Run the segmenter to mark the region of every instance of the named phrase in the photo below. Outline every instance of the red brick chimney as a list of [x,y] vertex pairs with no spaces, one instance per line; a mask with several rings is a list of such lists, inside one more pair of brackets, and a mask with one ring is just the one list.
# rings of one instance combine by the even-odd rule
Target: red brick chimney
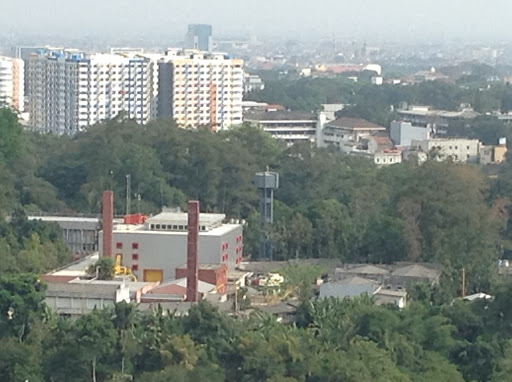
[[193,302],[198,302],[198,252],[199,230],[199,201],[189,201],[188,206],[188,229],[187,252],[187,297],[186,301]]
[[114,199],[114,195],[113,191],[108,190],[103,192],[102,203],[102,212],[103,234],[103,256],[109,257],[113,257],[113,221]]

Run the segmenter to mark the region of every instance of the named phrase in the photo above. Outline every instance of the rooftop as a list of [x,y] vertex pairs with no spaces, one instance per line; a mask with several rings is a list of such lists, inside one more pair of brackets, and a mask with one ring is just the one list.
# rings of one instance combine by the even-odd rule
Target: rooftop
[[333,281],[333,283],[341,285],[372,285],[377,286],[379,285],[376,281],[359,277],[357,276],[350,276],[339,280]]
[[248,112],[244,114],[244,120],[247,121],[263,122],[266,121],[311,121],[309,122],[317,121],[317,115],[314,113],[303,112],[297,111],[284,111],[276,110],[278,111],[254,112]]
[[480,114],[470,109],[465,109],[461,111],[452,111],[429,109],[427,110],[423,109],[407,110],[401,109],[397,112],[402,115],[420,116],[427,117],[433,117],[454,118],[473,119],[480,115]]
[[[176,287],[180,287],[184,289],[186,295],[187,279],[185,278],[178,279],[166,281],[157,287],[150,290],[147,294],[177,294],[175,293],[184,290]],[[215,290],[216,286],[199,280],[198,283],[198,292],[204,294],[209,293]]]
[[374,274],[383,275],[387,275],[391,272],[389,270],[384,268],[372,265],[360,265],[362,266],[358,266],[351,268],[338,268],[336,269],[336,273],[340,273],[361,274],[371,274],[376,275]]
[[326,126],[331,127],[339,127],[347,129],[358,130],[368,130],[385,131],[386,129],[385,127],[381,126],[360,118],[341,117],[333,121],[327,123]]
[[417,264],[413,264],[411,265],[405,266],[395,269],[391,274],[392,276],[411,277],[424,278],[431,279],[435,279],[439,278],[442,272],[440,270],[432,268]]
[[78,261],[56,270],[48,274],[55,276],[71,276],[76,277],[85,276],[87,273],[87,269],[92,265],[96,263],[99,259],[99,255],[96,251],[94,254],[87,256],[82,259]]
[[404,290],[400,291],[396,290],[385,289],[381,289],[375,294],[377,295],[393,297],[403,297],[403,298],[407,297],[407,292]]
[[[163,212],[150,218],[146,220],[146,225],[159,225],[163,224],[170,225],[187,225],[188,221],[188,214],[185,212],[170,212],[164,210]],[[199,226],[205,226],[211,228],[218,225],[222,224],[225,218],[225,214],[220,214],[200,213],[199,220]]]

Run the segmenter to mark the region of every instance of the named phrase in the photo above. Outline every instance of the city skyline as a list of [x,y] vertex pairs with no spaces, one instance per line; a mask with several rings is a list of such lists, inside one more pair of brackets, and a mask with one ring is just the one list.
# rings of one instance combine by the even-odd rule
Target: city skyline
[[171,3],[160,0],[150,0],[140,4],[132,0],[103,2],[92,0],[87,8],[59,0],[42,3],[36,0],[28,0],[23,3],[12,2],[4,5],[0,18],[4,33],[13,35],[62,34],[73,36],[104,34],[111,36],[133,35],[184,38],[188,24],[197,23],[213,24],[214,36],[255,35],[265,38],[318,38],[334,36],[370,40],[387,39],[395,41],[445,41],[461,38],[480,41],[487,40],[499,41],[512,37],[505,18],[495,17],[498,11],[502,14],[512,10],[512,4],[504,0],[495,0],[491,6],[475,0],[462,1],[450,0],[416,1],[414,5],[404,0],[393,0],[385,2],[370,0],[364,2],[323,0],[301,4],[287,0],[276,3],[265,0],[258,2],[244,3],[228,0],[213,5],[205,0],[198,0],[192,3]]

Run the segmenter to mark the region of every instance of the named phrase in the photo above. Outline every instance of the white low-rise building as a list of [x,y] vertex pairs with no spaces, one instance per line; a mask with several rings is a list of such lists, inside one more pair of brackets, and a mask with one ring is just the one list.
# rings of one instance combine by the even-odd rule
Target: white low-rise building
[[388,166],[390,165],[402,163],[402,154],[399,150],[395,150],[391,149],[389,150],[385,150],[380,152],[376,152],[374,155],[374,163],[378,165],[379,166]]
[[323,124],[323,128],[319,130],[317,142],[318,147],[334,147],[345,153],[368,153],[368,140],[374,135],[386,131],[386,128],[362,119],[356,118],[341,117],[333,121],[327,122]]
[[479,162],[480,142],[476,139],[452,138],[431,138],[433,139],[416,140],[412,140],[411,144],[412,148],[418,149],[427,154],[433,159],[440,161],[450,159],[456,162],[467,163],[465,162],[474,163]]
[[265,131],[271,134],[274,138],[285,142],[289,145],[301,142],[313,142],[315,141],[320,123],[318,116],[314,113],[291,111],[272,110],[270,111],[260,111],[246,112],[244,115],[244,121],[253,125],[259,126]]

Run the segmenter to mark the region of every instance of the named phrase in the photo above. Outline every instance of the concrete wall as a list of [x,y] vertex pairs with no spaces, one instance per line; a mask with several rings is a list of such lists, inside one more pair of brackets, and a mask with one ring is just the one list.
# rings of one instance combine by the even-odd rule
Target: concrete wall
[[413,140],[422,140],[430,138],[429,128],[417,126],[413,126],[410,122],[392,121],[390,127],[390,137],[393,142],[396,146],[410,146]]

